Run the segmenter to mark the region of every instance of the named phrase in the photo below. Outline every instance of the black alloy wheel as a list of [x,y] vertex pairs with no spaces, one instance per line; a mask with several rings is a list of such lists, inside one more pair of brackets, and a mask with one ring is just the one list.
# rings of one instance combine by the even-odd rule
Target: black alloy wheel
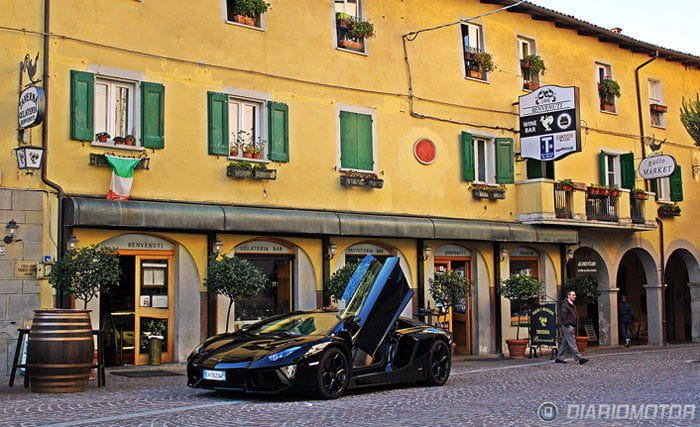
[[427,370],[427,375],[426,384],[433,386],[439,386],[444,385],[449,377],[451,368],[451,352],[447,343],[441,340],[437,340],[432,343],[428,357]]
[[334,399],[340,397],[346,390],[349,380],[349,367],[347,358],[343,352],[337,348],[331,348],[324,352],[320,359],[319,368],[317,378],[317,396],[324,399]]

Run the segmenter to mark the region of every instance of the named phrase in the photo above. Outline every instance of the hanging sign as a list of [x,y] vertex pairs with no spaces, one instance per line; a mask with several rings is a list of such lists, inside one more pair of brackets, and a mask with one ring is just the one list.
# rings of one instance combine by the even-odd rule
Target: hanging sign
[[540,88],[528,94],[519,97],[520,134],[521,150],[521,157],[544,161],[553,161],[564,157],[572,153],[581,151],[580,136],[580,126],[578,117],[579,105],[579,91],[577,87],[565,87],[550,85]]
[[655,156],[647,157],[640,162],[638,170],[641,176],[645,179],[653,179],[667,177],[673,174],[676,168],[676,161],[672,156],[666,155],[657,155]]
[[554,304],[547,304],[545,305],[541,305],[532,311],[530,318],[530,333],[533,345],[544,345],[555,346],[557,334],[556,327],[556,308]]
[[39,125],[44,120],[45,106],[45,93],[42,87],[35,86],[31,86],[20,93],[18,108],[18,117],[19,127],[23,129]]

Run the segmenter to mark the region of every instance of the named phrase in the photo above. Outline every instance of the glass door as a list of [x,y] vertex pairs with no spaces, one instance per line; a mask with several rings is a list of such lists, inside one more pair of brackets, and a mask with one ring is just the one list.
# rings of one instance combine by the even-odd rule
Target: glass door
[[[472,350],[472,345],[471,298],[469,297],[457,304],[456,304],[451,314],[451,327],[455,344],[455,352],[459,354],[471,354]],[[435,272],[456,272],[471,281],[471,259],[468,257],[435,257],[434,266]]]
[[136,256],[135,317],[134,334],[138,339],[138,345],[135,345],[135,364],[147,364],[152,340],[157,339],[162,340],[161,363],[172,363],[174,326],[173,322],[174,302],[172,262],[172,256]]

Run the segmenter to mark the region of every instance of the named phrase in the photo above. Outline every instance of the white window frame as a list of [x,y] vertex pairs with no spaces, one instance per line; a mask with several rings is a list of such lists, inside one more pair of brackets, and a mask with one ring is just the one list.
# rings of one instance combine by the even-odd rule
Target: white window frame
[[670,203],[672,202],[671,197],[671,192],[670,177],[666,177],[662,178],[657,178],[657,188],[656,186],[657,193],[657,199],[662,202],[666,202]]
[[[611,186],[615,185],[621,187],[622,180],[621,171],[620,157],[623,152],[618,150],[606,149],[602,150],[605,155],[605,181],[603,185]],[[612,168],[613,178],[614,182],[610,182],[610,163],[612,159]]]
[[[255,135],[255,140],[264,141],[263,148],[259,159],[244,158],[241,150],[237,156],[228,156],[232,159],[241,159],[251,162],[269,162],[268,158],[269,148],[268,121],[268,103],[272,98],[270,93],[239,88],[226,87],[222,90],[228,97],[227,102],[230,106],[232,101],[244,104],[255,104],[258,108],[257,120],[254,125]],[[229,135],[228,140],[230,154],[231,150],[232,142],[236,141],[236,135],[237,131],[232,130],[230,120],[231,110],[229,107]]]
[[[648,92],[649,104],[657,104],[664,105],[663,89],[661,80],[653,78],[647,79],[648,85]],[[666,128],[665,117],[665,113],[661,112],[650,111],[650,125],[653,127]]]
[[[496,184],[496,163],[495,140],[496,139],[477,135],[473,135],[473,146],[474,174],[475,182],[479,183]],[[480,147],[480,143],[483,143],[484,151],[484,169],[485,179],[480,179],[480,169],[482,161],[479,155],[481,151]]]
[[[136,87],[139,85],[135,82],[110,78],[104,78],[101,76],[95,76],[94,103],[94,129],[95,133],[106,132],[110,134],[112,138],[118,136],[135,135],[136,131],[134,124]],[[116,105],[117,91],[121,88],[126,88],[129,92],[129,97],[127,105],[127,109],[125,131],[123,135],[118,134],[115,124],[116,118]],[[98,104],[102,104],[102,100],[105,104],[105,122],[98,119]],[[102,98],[98,89],[98,85],[102,85],[106,86],[105,98]]]
[[[355,14],[349,13],[347,12],[347,8],[348,0],[334,0],[333,3],[334,17],[336,12],[340,12],[347,13],[351,16],[358,18],[362,18],[362,0],[356,0],[355,4],[356,10]],[[343,3],[343,9],[341,12],[337,7],[339,3]]]
[[[596,90],[597,92],[598,85],[605,78],[614,79],[611,65],[600,61],[595,61],[595,74]],[[612,99],[614,108],[614,111],[605,111],[601,109],[601,112],[611,113],[615,113],[617,110],[617,102],[615,97],[613,95]],[[600,94],[598,94],[598,98],[600,101]]]
[[[336,22],[336,13],[340,12],[342,11],[336,9],[336,0],[331,1],[331,26],[333,34],[332,39],[334,42],[334,48],[341,51],[360,55],[364,56],[368,56],[369,49],[368,46],[367,39],[363,39],[363,50],[357,50],[349,49],[339,46],[340,39],[338,37],[338,30]],[[365,16],[364,9],[364,0],[357,0],[356,7],[356,12],[355,14],[344,12],[357,19],[361,19]],[[347,10],[347,0],[343,0],[344,8],[343,6],[343,11]]]
[[[460,29],[460,33],[462,48],[463,52],[466,52],[467,47],[475,49],[477,51],[486,51],[485,46],[484,29],[483,25],[476,23],[466,22],[468,23],[462,23]],[[469,46],[464,43],[464,33],[462,29],[465,27],[469,28],[468,29]],[[476,46],[472,41],[476,38]]]
[[251,26],[242,24],[232,21],[228,19],[228,9],[227,0],[221,0],[222,9],[222,19],[224,23],[245,28],[252,29],[260,31],[266,31],[266,13],[263,13],[260,17],[260,26],[254,26],[256,25]]
[[[537,53],[535,40],[522,36],[517,36],[518,62],[518,69],[520,69],[520,62],[528,55],[536,55]],[[531,80],[527,80],[523,72],[521,78],[523,87],[526,82],[531,81],[539,85],[540,83],[540,73],[536,73],[533,75],[531,75]],[[524,52],[524,47],[527,47],[527,53]]]
[[[130,130],[127,134],[133,135],[136,139],[134,146],[120,145],[116,145],[111,141],[107,143],[91,142],[92,146],[135,151],[142,151],[145,149],[140,145],[141,117],[141,82],[146,80],[145,73],[96,64],[88,64],[88,71],[94,74],[95,82],[105,82],[126,84],[133,85],[133,92],[130,102],[129,123],[126,128]],[[96,117],[93,117],[94,128],[95,134],[101,132],[97,125]],[[95,115],[97,111],[96,107],[97,99],[93,99],[93,114]],[[111,137],[119,136],[107,130]],[[97,95],[96,87],[93,94]]]
[[[376,110],[368,107],[363,107],[345,104],[336,104],[336,150],[337,156],[336,158],[337,170],[342,171],[354,171],[366,173],[378,173],[379,170],[377,140],[376,115]],[[341,138],[341,131],[340,112],[343,111],[371,116],[372,122],[372,150],[373,170],[363,170],[341,167],[342,163],[341,156],[342,151]]]

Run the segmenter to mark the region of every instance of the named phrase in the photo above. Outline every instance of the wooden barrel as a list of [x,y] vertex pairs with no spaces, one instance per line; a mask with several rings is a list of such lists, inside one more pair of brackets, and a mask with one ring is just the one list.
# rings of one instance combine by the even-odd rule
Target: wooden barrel
[[86,390],[92,365],[94,346],[89,310],[43,309],[36,310],[28,341],[27,366],[32,392],[55,393],[80,392]]

